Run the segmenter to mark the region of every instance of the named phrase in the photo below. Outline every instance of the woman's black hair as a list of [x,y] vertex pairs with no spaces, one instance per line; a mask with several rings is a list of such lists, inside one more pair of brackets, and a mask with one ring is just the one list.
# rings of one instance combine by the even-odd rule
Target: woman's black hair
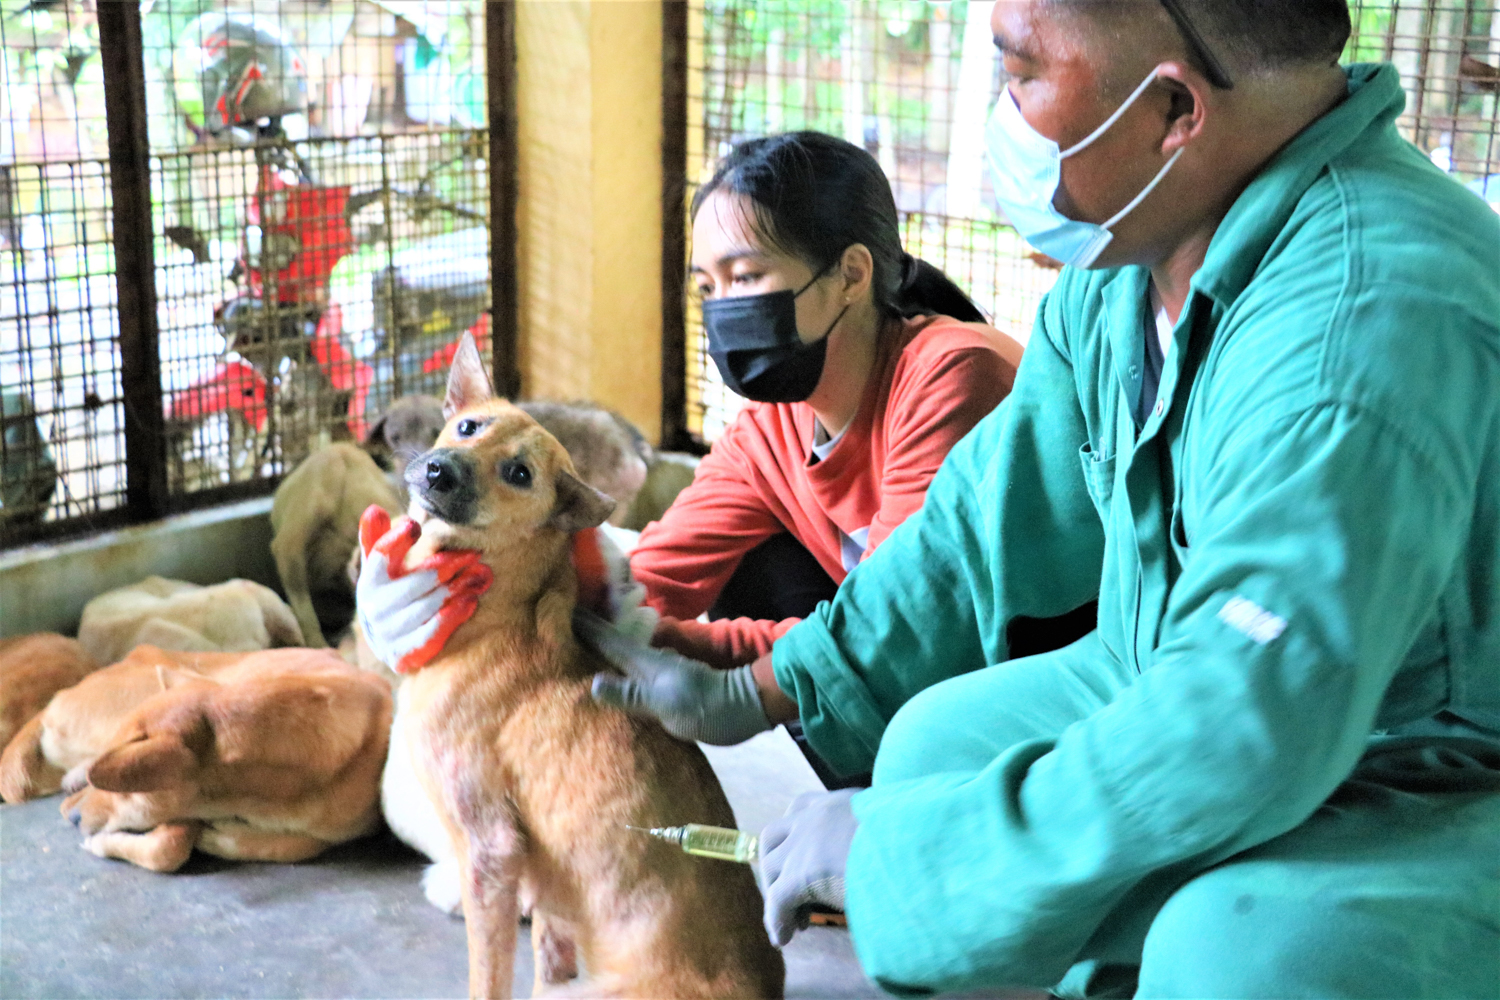
[[819,274],[834,265],[849,246],[858,243],[868,247],[875,265],[872,286],[877,307],[886,315],[907,317],[937,313],[965,321],[983,321],[984,317],[970,299],[938,269],[903,252],[900,242],[897,213],[890,184],[875,158],[865,150],[839,138],[814,131],[799,131],[739,142],[722,161],[711,179],[696,191],[690,208],[694,220],[708,196],[719,190],[748,199],[755,216],[749,221],[766,245],[793,254]]

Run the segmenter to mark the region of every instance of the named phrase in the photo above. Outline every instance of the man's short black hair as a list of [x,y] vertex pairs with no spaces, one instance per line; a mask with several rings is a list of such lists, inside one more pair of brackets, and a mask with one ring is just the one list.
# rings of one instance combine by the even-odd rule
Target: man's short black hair
[[1183,0],[1181,6],[1218,55],[1232,65],[1251,73],[1295,65],[1335,64],[1352,31],[1347,0]]
[[[1232,76],[1251,75],[1277,69],[1309,65],[1330,65],[1336,62],[1352,32],[1347,0],[1179,0],[1179,6],[1214,54],[1228,69]],[[1097,14],[1118,29],[1142,14],[1142,3],[1117,0],[1061,0],[1067,6],[1086,15]]]

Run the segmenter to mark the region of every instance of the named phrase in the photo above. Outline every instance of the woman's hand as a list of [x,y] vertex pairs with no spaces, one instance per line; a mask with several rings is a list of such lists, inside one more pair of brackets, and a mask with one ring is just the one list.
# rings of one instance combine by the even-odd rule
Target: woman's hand
[[398,673],[411,673],[436,657],[451,634],[474,614],[479,598],[492,582],[492,572],[479,561],[479,553],[471,551],[439,552],[408,571],[404,566],[407,553],[421,534],[420,526],[403,517],[393,527],[388,512],[372,504],[360,519],[360,540],[364,555],[356,590],[356,610],[365,640],[375,657]]
[[720,671],[671,651],[652,647],[627,637],[595,615],[581,609],[574,616],[575,633],[624,671],[625,677],[609,673],[595,674],[591,693],[597,702],[621,709],[631,714],[658,720],[668,732],[680,739],[723,745],[737,744],[773,726],[768,718],[750,666]]

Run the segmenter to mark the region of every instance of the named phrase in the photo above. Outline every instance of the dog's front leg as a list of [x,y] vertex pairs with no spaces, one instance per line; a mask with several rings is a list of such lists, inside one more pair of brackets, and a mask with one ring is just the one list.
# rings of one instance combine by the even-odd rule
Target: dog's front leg
[[83,843],[84,849],[99,857],[121,859],[155,872],[172,872],[180,868],[190,857],[201,830],[201,823],[190,822],[163,824],[143,833],[120,831],[105,831],[88,836]]
[[[514,960],[518,933],[519,909],[520,854],[509,844],[471,844],[459,845],[464,917],[466,922],[469,962],[469,993],[474,1000],[509,1000],[513,993]],[[514,834],[499,839],[514,841]]]

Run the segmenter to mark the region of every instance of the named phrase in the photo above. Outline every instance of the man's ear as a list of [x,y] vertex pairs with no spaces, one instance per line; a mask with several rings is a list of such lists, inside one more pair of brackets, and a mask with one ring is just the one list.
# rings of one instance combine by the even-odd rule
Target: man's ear
[[1201,134],[1210,99],[1215,93],[1208,81],[1190,65],[1178,62],[1166,62],[1157,67],[1158,73],[1157,82],[1167,88],[1169,96],[1162,146],[1162,156],[1170,156]]
[[167,788],[182,781],[196,764],[196,757],[176,735],[162,734],[133,741],[111,749],[96,759],[88,769],[87,776],[90,784],[102,790],[123,793],[152,791]]
[[461,337],[450,372],[443,409],[443,416],[446,421],[461,410],[495,397],[487,369],[471,334],[466,331]]
[[611,497],[586,484],[570,472],[562,471],[558,474],[555,486],[556,499],[547,523],[551,526],[570,534],[586,528],[596,527],[604,522],[614,510],[616,503]]

